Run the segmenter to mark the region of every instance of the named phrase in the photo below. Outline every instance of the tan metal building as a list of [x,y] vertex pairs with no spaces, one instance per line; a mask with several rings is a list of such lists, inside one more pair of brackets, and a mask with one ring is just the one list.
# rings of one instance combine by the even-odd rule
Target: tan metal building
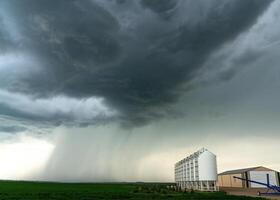
[[260,182],[267,183],[267,177],[269,177],[269,182],[270,184],[280,186],[280,173],[274,170],[265,167],[259,166],[260,167],[256,167],[241,169],[226,171],[222,173],[218,174],[218,186],[220,187],[224,187],[245,188],[261,188],[266,187],[255,183],[251,183],[247,181],[243,181],[238,179],[235,179],[234,176],[242,178],[256,181]]

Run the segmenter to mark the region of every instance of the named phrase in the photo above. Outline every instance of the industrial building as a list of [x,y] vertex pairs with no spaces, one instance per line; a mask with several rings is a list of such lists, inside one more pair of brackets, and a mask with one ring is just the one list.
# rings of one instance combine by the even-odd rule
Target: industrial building
[[216,155],[204,148],[192,154],[181,160],[175,164],[175,181],[178,187],[183,190],[187,189],[191,189],[203,191],[218,191],[217,184],[217,166]]
[[[272,185],[280,186],[280,173],[271,169],[265,167],[259,166],[260,167],[256,167],[241,169],[233,170],[224,172],[219,174],[218,177],[218,186],[221,187],[243,188],[264,188],[267,186],[258,184],[249,181],[247,180],[251,180],[260,182],[264,183],[268,183]],[[239,177],[245,179],[245,182],[243,179],[243,181],[233,177]]]

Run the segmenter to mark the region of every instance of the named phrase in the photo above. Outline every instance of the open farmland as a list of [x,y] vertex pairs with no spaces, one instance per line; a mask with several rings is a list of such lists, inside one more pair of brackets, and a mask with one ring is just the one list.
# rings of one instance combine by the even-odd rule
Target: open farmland
[[211,193],[193,192],[178,192],[166,189],[167,184],[145,183],[61,183],[39,182],[4,181],[0,181],[0,199],[3,200],[13,199],[18,200],[85,200],[108,199],[129,199],[133,200],[150,199],[201,199],[205,200],[210,199],[230,199],[234,200],[241,199],[245,200],[256,199],[262,199],[260,198],[244,197],[227,195],[222,192]]

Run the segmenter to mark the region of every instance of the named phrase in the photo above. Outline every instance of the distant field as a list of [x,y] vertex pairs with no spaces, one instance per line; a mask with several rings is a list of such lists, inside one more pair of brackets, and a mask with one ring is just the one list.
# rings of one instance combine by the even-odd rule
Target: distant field
[[199,199],[203,200],[212,199],[225,199],[234,200],[241,199],[246,200],[255,199],[262,199],[260,198],[256,198],[233,196],[225,195],[227,194],[221,192],[211,193],[187,192],[179,192],[168,190],[165,184],[155,184],[149,183],[137,184],[129,183],[121,184],[113,183],[99,184],[95,183],[91,184],[87,183],[57,183],[35,182],[0,181],[0,200],[11,200],[9,199],[18,200],[77,200],[120,199],[142,200],[153,199]]

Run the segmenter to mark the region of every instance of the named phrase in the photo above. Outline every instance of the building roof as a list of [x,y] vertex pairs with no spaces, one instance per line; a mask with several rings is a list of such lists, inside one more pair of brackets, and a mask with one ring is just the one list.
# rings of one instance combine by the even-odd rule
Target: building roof
[[275,171],[273,170],[262,166],[259,166],[255,167],[247,168],[232,170],[226,171],[219,174],[217,175],[223,175],[232,174],[236,174],[245,173],[246,172],[255,170],[259,168],[263,168],[270,171]]

